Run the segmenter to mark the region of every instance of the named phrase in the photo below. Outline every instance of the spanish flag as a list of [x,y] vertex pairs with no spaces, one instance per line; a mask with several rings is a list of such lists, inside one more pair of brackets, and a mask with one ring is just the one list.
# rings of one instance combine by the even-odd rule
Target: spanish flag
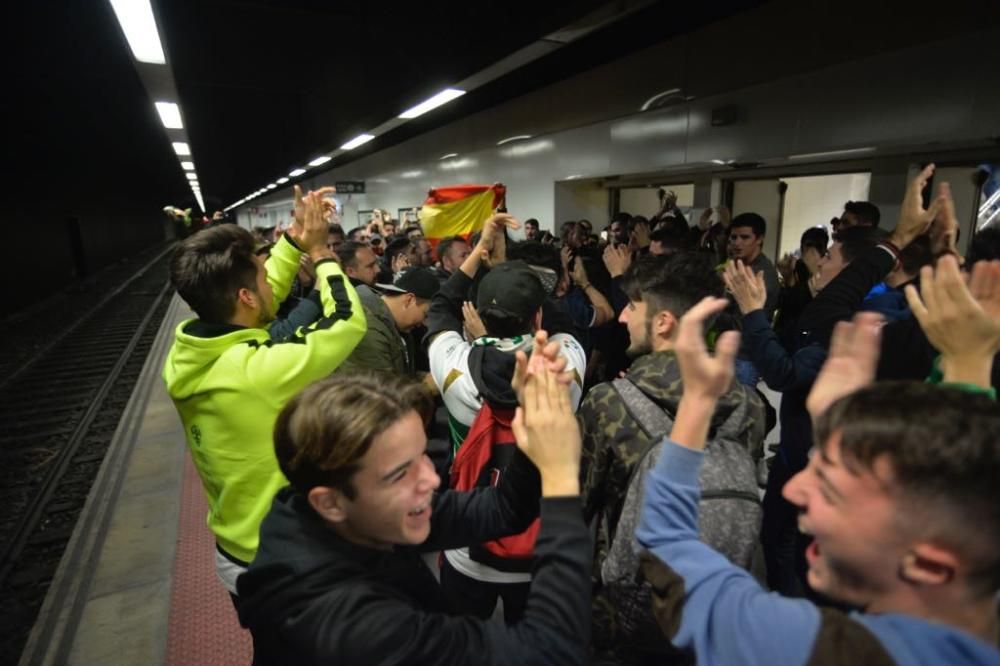
[[473,233],[482,229],[484,223],[504,201],[506,190],[504,185],[498,183],[493,185],[457,185],[431,189],[420,211],[420,218],[425,237],[436,248],[438,242],[446,237],[458,235],[467,238]]

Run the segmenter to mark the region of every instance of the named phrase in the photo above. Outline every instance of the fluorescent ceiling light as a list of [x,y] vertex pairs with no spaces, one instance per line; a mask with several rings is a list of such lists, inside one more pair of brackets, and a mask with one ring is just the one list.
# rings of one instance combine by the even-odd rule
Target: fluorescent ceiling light
[[173,142],[172,146],[178,156],[187,156],[191,155],[189,145],[185,142]]
[[146,63],[157,64],[165,64],[165,58],[149,0],[111,0],[111,4],[136,60]]
[[375,138],[375,136],[370,134],[365,133],[357,136],[341,146],[341,149],[346,150],[351,150],[368,142]]
[[410,119],[415,118],[427,112],[459,97],[465,94],[465,91],[451,88],[447,88],[421,103],[405,111],[398,116],[400,118]]
[[497,142],[496,146],[500,146],[514,141],[530,139],[533,135],[518,135],[503,139]]
[[183,129],[183,124],[181,119],[179,106],[171,102],[155,102],[155,106],[163,124],[168,129]]
[[679,95],[683,98],[682,92],[680,88],[672,88],[658,93],[650,98],[640,107],[640,111],[646,111],[657,102],[666,98]]
[[314,167],[319,166],[328,162],[332,159],[329,155],[325,155],[316,158],[312,160],[307,164]]
[[277,185],[273,183],[266,186],[266,189],[271,190],[271,189],[275,189],[277,186]]
[[863,147],[861,148],[847,149],[804,154],[790,155],[788,159],[805,159],[831,157],[855,154],[861,154],[875,151],[875,147]]
[[458,153],[449,153],[447,154],[442,156],[438,159],[441,160],[449,159],[451,158],[458,157]]
[[197,175],[194,173],[185,173],[186,177],[190,180],[197,180]]
[[416,178],[421,176],[424,174],[424,170],[413,170],[404,172],[399,175],[403,178]]
[[277,185],[278,184],[283,184],[289,181],[289,177],[281,177],[276,180]]
[[194,163],[190,161],[181,161],[181,165],[182,169],[190,171],[193,171],[195,168]]
[[301,168],[297,168],[290,172],[289,175],[291,177],[296,177],[302,175],[307,172],[306,171],[306,170]]

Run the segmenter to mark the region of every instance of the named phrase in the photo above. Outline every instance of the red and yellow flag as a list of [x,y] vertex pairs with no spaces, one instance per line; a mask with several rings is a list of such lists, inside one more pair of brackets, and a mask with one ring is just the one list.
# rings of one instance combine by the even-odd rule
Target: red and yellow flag
[[445,237],[457,235],[467,238],[473,233],[482,229],[483,224],[504,201],[506,190],[504,185],[498,183],[491,185],[456,185],[431,189],[420,211],[420,218],[425,236],[435,248],[438,242]]

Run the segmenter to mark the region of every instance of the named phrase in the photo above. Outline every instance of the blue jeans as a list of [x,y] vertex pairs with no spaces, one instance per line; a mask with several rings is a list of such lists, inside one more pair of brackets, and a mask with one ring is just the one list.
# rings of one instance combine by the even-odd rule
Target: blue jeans
[[735,375],[738,381],[743,384],[752,388],[756,386],[760,379],[760,375],[752,362],[748,360],[737,358],[735,361]]

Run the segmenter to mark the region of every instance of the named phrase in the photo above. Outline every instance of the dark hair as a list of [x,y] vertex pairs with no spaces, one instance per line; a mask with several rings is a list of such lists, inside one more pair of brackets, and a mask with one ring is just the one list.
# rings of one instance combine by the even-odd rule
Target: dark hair
[[557,281],[563,278],[563,267],[558,248],[550,244],[543,243],[538,240],[510,243],[507,248],[507,259],[512,260],[521,260],[532,266],[538,266],[556,271]]
[[236,225],[221,225],[199,231],[182,242],[174,252],[170,267],[171,282],[181,297],[203,321],[214,323],[225,323],[232,317],[236,309],[237,292],[243,288],[255,291],[258,265],[254,259],[256,242],[250,232]]
[[359,226],[350,230],[347,234],[347,236],[350,240],[355,241],[357,240],[357,235],[362,232],[367,230],[367,226]]
[[405,236],[395,238],[386,245],[383,255],[383,260],[387,267],[391,267],[393,259],[400,254],[406,253],[415,242]]
[[902,268],[905,273],[913,275],[918,273],[923,266],[931,265],[934,261],[930,238],[926,235],[922,235],[917,237],[900,251],[899,260]]
[[733,218],[730,225],[730,229],[741,227],[750,227],[757,238],[766,235],[766,221],[762,216],[756,213],[748,212],[742,213]]
[[337,235],[344,236],[344,231],[341,225],[337,223],[330,223],[328,229],[329,235]]
[[972,265],[981,260],[989,260],[1000,259],[1000,228],[996,227],[991,227],[978,231],[973,235],[966,258],[965,269],[971,269]]
[[876,245],[883,234],[876,227],[855,226],[841,229],[833,234],[833,241],[840,243],[840,253],[845,264],[849,263],[866,250]]
[[370,247],[366,244],[361,242],[351,240],[345,242],[337,249],[336,253],[340,263],[344,269],[351,268],[356,268],[358,251]]
[[524,222],[524,226],[529,226],[529,225],[533,226],[537,229],[540,225],[538,220],[534,218],[529,218]]
[[929,537],[961,551],[968,561],[970,584],[982,596],[993,595],[1000,586],[1000,532],[994,528],[1000,523],[1000,504],[996,500],[996,481],[1000,476],[1000,413],[995,402],[982,395],[915,382],[881,382],[855,392],[835,402],[816,422],[815,442],[822,450],[836,431],[840,432],[840,448],[844,466],[855,474],[859,468],[871,471],[879,458],[886,457],[892,469],[891,489],[898,489],[904,496],[902,507]]
[[878,207],[870,202],[866,201],[849,201],[845,203],[844,210],[857,216],[862,223],[869,226],[878,226],[880,219],[880,211]]
[[678,319],[703,298],[709,296],[721,296],[723,292],[723,282],[714,268],[714,256],[696,252],[681,252],[668,256],[646,255],[631,265],[622,280],[622,289],[631,302],[647,302],[647,316],[651,318],[661,311],[668,311]]
[[674,228],[667,226],[661,226],[654,231],[650,233],[650,242],[658,242],[665,248],[675,251],[683,251],[689,249],[690,245],[690,237],[688,233],[678,231]]
[[433,413],[433,400],[422,384],[404,376],[375,372],[339,373],[331,378],[313,383],[291,400],[279,414],[274,427],[275,454],[282,472],[296,490],[305,496],[313,487],[336,487],[350,499],[355,499],[356,490],[351,481],[374,439],[411,411],[416,410],[426,424]]
[[468,244],[464,238],[460,236],[450,236],[443,239],[438,243],[437,250],[437,255],[439,259],[443,259],[444,257],[455,243],[459,242]]
[[802,249],[813,248],[822,256],[827,252],[829,241],[829,235],[826,229],[820,226],[807,228],[803,233],[800,240],[800,246]]
[[479,309],[478,313],[490,337],[509,338],[530,333],[534,325],[534,314],[524,319],[512,315],[488,305]]

